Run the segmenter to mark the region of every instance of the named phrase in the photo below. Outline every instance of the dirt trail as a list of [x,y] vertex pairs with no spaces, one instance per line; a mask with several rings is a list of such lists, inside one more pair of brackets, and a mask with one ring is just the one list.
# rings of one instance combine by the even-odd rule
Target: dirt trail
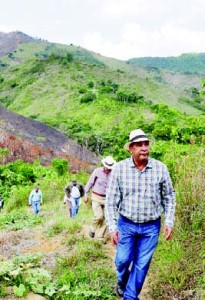
[[[45,235],[44,230],[45,230],[41,224],[32,228],[27,228],[20,230],[16,231],[8,230],[0,232],[0,262],[9,259],[13,258],[20,255],[32,254],[41,252],[43,253],[43,257],[41,261],[41,266],[50,269],[54,268],[56,263],[55,260],[56,255],[66,255],[68,251],[63,242],[63,240],[69,235],[65,233],[62,233],[56,236],[47,238]],[[47,299],[37,294],[30,293],[25,297],[19,298],[15,297],[12,292],[13,288],[7,289],[8,296],[4,297],[4,299],[9,300],[44,300]],[[103,246],[107,254],[112,260],[112,266],[115,271],[114,259],[115,255],[115,249],[108,240],[106,245]],[[146,282],[140,297],[140,300],[153,300],[148,296],[149,288]],[[91,239],[89,236],[89,225],[84,225],[82,231],[82,235],[89,239]],[[120,297],[115,299],[121,299]]]
[[[106,245],[104,245],[104,247],[108,256],[112,259],[112,266],[115,271],[114,257],[115,259],[116,248],[112,246],[110,241],[108,240]],[[144,284],[143,289],[140,295],[140,300],[153,300],[149,295],[149,291],[148,281],[149,281],[148,277],[147,277]],[[89,236],[89,226],[87,225],[86,224],[83,228],[83,233],[87,238],[91,238]],[[116,299],[122,300],[122,298],[118,297]]]

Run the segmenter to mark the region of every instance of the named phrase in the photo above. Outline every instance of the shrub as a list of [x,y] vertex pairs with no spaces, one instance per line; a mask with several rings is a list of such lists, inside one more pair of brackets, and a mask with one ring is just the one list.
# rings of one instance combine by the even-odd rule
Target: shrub
[[88,85],[89,88],[93,88],[94,86],[94,82],[93,81],[89,81],[87,85]]
[[127,102],[132,103],[130,102],[137,103],[139,100],[144,101],[144,97],[136,92],[134,91],[130,91],[132,92],[125,90],[118,90],[116,93],[117,100],[123,102]]
[[67,160],[58,158],[54,158],[52,161],[52,165],[54,169],[55,169],[58,174],[59,175],[61,176],[66,173],[68,167],[68,163]]
[[95,93],[91,92],[88,92],[82,96],[80,100],[80,103],[86,103],[91,102],[95,100],[97,98]]
[[29,186],[22,186],[16,187],[18,186],[12,186],[10,194],[10,198],[7,204],[7,211],[10,212],[15,209],[17,208],[21,208],[26,206],[27,204],[28,206],[28,200],[29,194],[31,190],[31,187]]

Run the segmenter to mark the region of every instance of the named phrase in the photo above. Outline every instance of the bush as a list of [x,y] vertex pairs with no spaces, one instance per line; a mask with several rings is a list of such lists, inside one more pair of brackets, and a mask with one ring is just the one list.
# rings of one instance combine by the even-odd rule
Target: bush
[[58,174],[59,175],[61,176],[66,173],[68,168],[68,164],[67,160],[58,158],[54,158],[52,161],[52,165],[54,169],[55,169]]
[[86,103],[91,102],[95,100],[97,98],[95,93],[91,92],[87,92],[87,93],[83,95],[80,101],[80,103]]
[[117,98],[115,98],[119,101],[123,102],[136,103],[140,100],[144,102],[144,97],[136,92],[134,91],[130,91],[132,92],[125,90],[118,90],[116,93]]
[[31,189],[31,187],[29,186],[14,186],[11,188],[10,197],[10,198],[7,204],[7,211],[10,212],[15,209],[24,207],[28,205],[28,199]]

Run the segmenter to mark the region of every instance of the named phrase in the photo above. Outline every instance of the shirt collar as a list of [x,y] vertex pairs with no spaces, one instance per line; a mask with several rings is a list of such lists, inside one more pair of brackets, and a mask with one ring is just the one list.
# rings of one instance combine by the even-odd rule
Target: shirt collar
[[[151,159],[152,158],[148,157],[148,161],[146,166],[145,169],[150,168],[152,168],[152,164]],[[133,157],[131,156],[129,160],[129,163],[130,167],[136,167],[134,163]]]

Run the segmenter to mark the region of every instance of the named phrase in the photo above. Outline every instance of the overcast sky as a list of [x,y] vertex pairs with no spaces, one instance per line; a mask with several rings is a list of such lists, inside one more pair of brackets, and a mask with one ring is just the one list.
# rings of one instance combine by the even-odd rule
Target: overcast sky
[[68,44],[72,44],[83,47],[106,56],[124,60],[135,57],[154,56],[176,56],[183,53],[196,52],[205,52],[205,0],[0,0],[0,31],[4,32],[17,31],[21,31],[31,36],[49,40],[47,41]]

